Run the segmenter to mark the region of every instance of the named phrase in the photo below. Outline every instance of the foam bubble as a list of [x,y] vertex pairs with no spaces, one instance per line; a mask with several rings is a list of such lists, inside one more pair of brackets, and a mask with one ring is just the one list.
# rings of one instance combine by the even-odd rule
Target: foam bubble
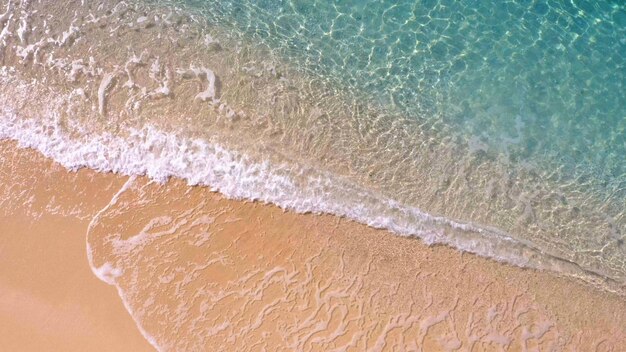
[[122,270],[118,268],[113,267],[111,263],[107,262],[100,266],[96,268],[92,266],[92,270],[97,277],[101,280],[105,282],[110,285],[115,285],[115,280],[123,274]]

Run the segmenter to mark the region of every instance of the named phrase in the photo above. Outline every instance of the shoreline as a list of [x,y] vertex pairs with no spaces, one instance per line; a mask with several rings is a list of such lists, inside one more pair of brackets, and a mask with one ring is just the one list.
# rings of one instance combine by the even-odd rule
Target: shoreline
[[[330,215],[297,214],[259,203],[228,200],[204,187],[190,187],[176,179],[160,185],[140,176],[119,197],[118,202],[101,213],[87,237],[97,266],[107,262],[122,271],[108,277],[125,292],[136,319],[163,346],[178,347],[222,345],[225,350],[236,350],[241,341],[266,340],[268,347],[287,348],[290,341],[305,349],[324,350],[355,342],[353,348],[400,345],[408,346],[421,338],[426,350],[445,350],[458,345],[483,350],[506,346],[510,350],[538,347],[574,347],[589,351],[596,343],[616,347],[626,343],[626,303],[618,296],[599,291],[570,279],[539,271],[514,267],[442,246],[427,246],[415,239],[404,238]],[[101,174],[88,170],[69,172],[32,150],[18,149],[14,142],[1,141],[3,160],[29,161],[14,166],[13,177],[41,172],[47,176],[40,181],[43,189],[26,184],[37,196],[38,201],[28,203],[27,219],[39,214],[41,221],[47,221],[49,211],[80,219],[85,231],[90,217],[103,209],[128,179],[112,174]],[[170,309],[193,301],[195,307],[212,306],[215,311],[189,311],[178,323]],[[95,300],[81,303],[78,312],[118,303]],[[288,322],[303,322],[308,315],[312,321],[299,332],[289,330]],[[25,249],[18,240],[8,253],[19,256]],[[80,282],[87,289],[100,291],[101,282]],[[44,289],[63,288],[62,282],[45,282]],[[183,281],[192,286],[178,295],[173,294]],[[35,308],[22,315],[33,318],[42,308]],[[15,296],[16,305],[25,304],[26,296]],[[262,318],[256,330],[249,329],[254,323],[253,317]],[[127,316],[121,333],[130,334]],[[220,317],[231,317],[228,325],[220,324]],[[89,268],[83,251],[83,270]],[[242,339],[229,340],[237,332]],[[59,203],[49,207],[48,202],[55,199]],[[177,326],[176,336],[167,333]],[[216,301],[219,291],[226,297]],[[20,195],[15,188],[7,194]],[[54,179],[54,189],[46,189]],[[140,334],[133,325],[135,339]],[[76,195],[71,189],[83,190]],[[370,331],[360,336],[357,331]]]

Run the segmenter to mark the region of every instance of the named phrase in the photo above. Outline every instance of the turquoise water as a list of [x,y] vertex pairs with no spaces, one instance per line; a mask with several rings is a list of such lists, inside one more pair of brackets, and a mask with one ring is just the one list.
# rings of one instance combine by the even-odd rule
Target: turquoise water
[[583,165],[608,182],[624,176],[626,165],[623,158],[626,152],[626,101],[623,97],[626,73],[626,6],[621,1],[503,1],[496,4],[480,1],[231,1],[207,2],[191,2],[206,9],[207,16],[220,25],[230,25],[252,37],[260,39],[304,71],[333,80],[347,89],[364,94],[385,106],[400,110],[404,115],[430,124],[441,130],[477,137],[496,151],[510,154],[513,160],[550,157],[571,170]]
[[[334,153],[347,155],[335,164],[347,164],[352,177],[395,200],[437,215],[495,228],[543,252],[579,264],[589,271],[626,279],[626,101],[623,97],[626,83],[626,4],[618,1],[505,1],[492,4],[481,1],[183,1],[176,2],[200,13],[209,24],[266,47],[305,77],[322,82],[335,94],[375,107],[378,116],[364,116],[347,102],[342,116],[322,99],[317,104],[329,114],[328,124],[354,125],[359,134],[367,136],[362,141],[348,133],[329,136]],[[298,152],[303,159],[315,159],[316,148],[301,148]],[[312,130],[313,139],[324,139],[325,129]],[[330,170],[335,166],[323,158],[316,158]]]

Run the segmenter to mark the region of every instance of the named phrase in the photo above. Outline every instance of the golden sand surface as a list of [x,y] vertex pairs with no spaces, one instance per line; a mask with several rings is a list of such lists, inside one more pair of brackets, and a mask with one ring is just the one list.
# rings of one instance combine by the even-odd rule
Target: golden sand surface
[[[164,184],[83,170],[71,173],[32,150],[17,149],[13,142],[0,142],[0,311],[0,338],[3,350],[116,350],[135,351],[150,350],[139,330],[164,350],[275,351],[279,350],[322,351],[619,351],[626,343],[626,303],[623,298],[553,274],[513,267],[441,246],[428,247],[416,239],[404,238],[332,216],[285,212],[273,206],[225,199],[203,187],[189,187],[177,180]],[[104,284],[90,272],[86,249],[99,276],[115,286],[140,327],[136,327],[111,287]]]
[[17,150],[13,142],[0,141],[0,351],[149,351],[154,350],[141,335],[119,299],[116,290],[97,279],[88,267],[85,249],[85,232],[91,216],[108,202],[121,182],[119,178],[86,171],[70,173],[31,150]]

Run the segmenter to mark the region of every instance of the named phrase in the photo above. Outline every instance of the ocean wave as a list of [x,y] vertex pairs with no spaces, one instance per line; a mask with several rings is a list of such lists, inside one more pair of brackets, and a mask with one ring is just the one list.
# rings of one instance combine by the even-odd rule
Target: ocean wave
[[183,179],[191,186],[207,186],[229,198],[275,204],[283,209],[302,213],[331,214],[348,218],[375,228],[386,229],[400,235],[418,237],[428,245],[439,244],[449,245],[458,249],[518,266],[552,270],[571,275],[593,282],[602,281],[602,276],[582,269],[574,263],[542,253],[530,243],[525,243],[497,230],[432,215],[362,188],[341,177],[300,165],[295,162],[275,164],[266,159],[259,160],[215,142],[179,136],[148,125],[140,129],[131,128],[122,136],[107,132],[71,137],[61,126],[53,113],[45,119],[24,118],[14,111],[5,107],[0,111],[0,139],[16,140],[21,147],[33,148],[71,170],[87,168],[100,172],[110,172],[131,176],[145,176],[162,183],[173,177]]

